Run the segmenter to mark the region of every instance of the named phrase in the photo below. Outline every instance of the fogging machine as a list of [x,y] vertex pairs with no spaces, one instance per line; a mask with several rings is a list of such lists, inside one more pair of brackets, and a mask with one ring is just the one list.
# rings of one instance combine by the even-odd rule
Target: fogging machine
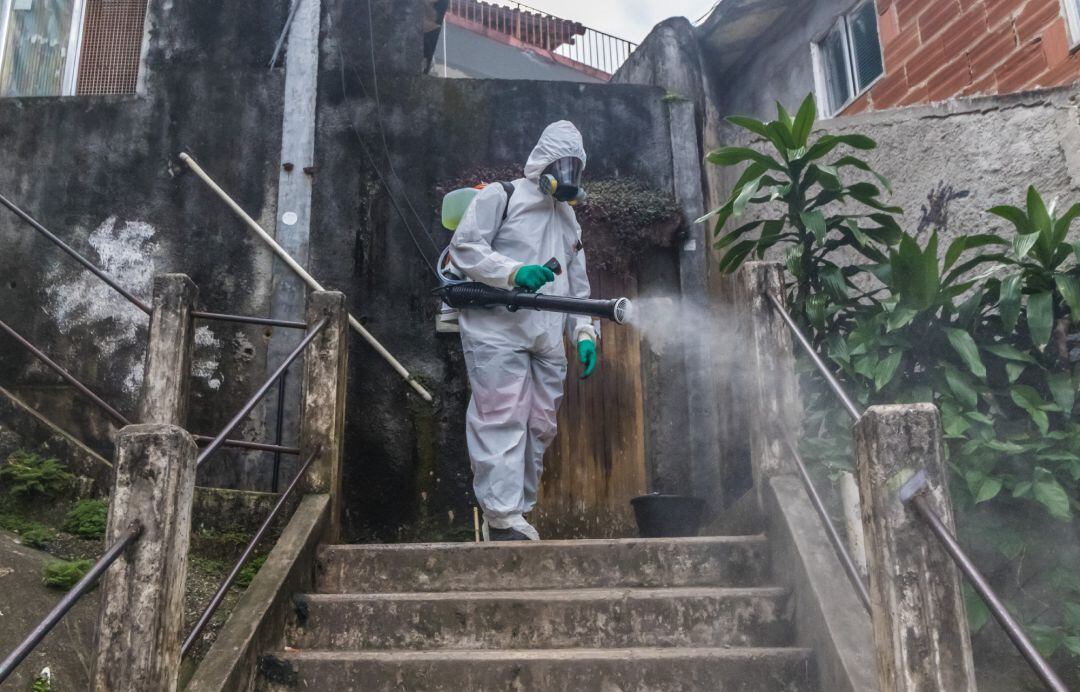
[[503,306],[512,311],[525,309],[591,316],[614,321],[622,326],[631,318],[632,304],[626,297],[608,300],[585,299],[495,288],[478,282],[463,282],[445,285],[435,290],[445,303],[456,309],[490,308]]

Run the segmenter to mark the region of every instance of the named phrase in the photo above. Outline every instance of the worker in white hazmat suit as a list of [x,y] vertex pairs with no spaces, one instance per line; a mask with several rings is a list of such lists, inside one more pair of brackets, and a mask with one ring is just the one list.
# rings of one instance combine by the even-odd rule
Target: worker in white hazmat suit
[[[463,310],[460,319],[461,339],[472,391],[467,417],[467,441],[474,477],[474,492],[483,510],[485,540],[536,540],[540,536],[524,517],[536,504],[545,450],[556,434],[558,408],[563,395],[567,366],[563,330],[574,340],[587,377],[595,367],[597,330],[589,317],[527,310],[514,312],[498,308]],[[469,279],[500,288],[515,288],[553,295],[589,298],[590,292],[580,228],[569,202],[581,196],[580,179],[586,160],[582,136],[573,124],[563,120],[547,127],[525,166],[525,178],[514,181],[511,195],[500,185],[488,185],[475,197],[454,234],[449,253],[453,265]],[[566,270],[558,275],[545,266],[553,257]]]

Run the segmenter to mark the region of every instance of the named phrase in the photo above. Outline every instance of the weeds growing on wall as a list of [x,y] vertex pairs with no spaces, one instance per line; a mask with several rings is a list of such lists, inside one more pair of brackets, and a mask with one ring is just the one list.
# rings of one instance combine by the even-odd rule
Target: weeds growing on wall
[[[748,257],[782,252],[789,273],[788,298],[793,313],[863,405],[929,400],[941,409],[961,538],[975,554],[1003,560],[1008,568],[990,573],[1044,654],[1080,658],[1080,573],[1063,567],[1076,559],[1075,531],[1080,502],[1080,407],[1076,406],[1080,367],[1070,356],[1068,337],[1080,324],[1080,243],[1069,243],[1069,230],[1080,213],[1080,204],[1058,211],[1030,187],[1024,208],[998,205],[988,212],[1009,222],[1013,232],[964,234],[943,248],[936,228],[921,242],[901,228],[894,216],[902,211],[881,201],[890,183],[851,153],[877,146],[863,135],[811,136],[817,114],[810,95],[793,118],[780,107],[775,122],[731,117],[733,123],[763,138],[762,148],[728,147],[709,154],[709,161],[720,166],[747,165],[726,203],[714,212],[722,270],[731,273]],[[831,471],[851,470],[849,421],[811,367],[801,363],[806,412],[804,448],[807,456]],[[974,631],[986,624],[987,610],[972,592],[967,607]],[[730,229],[731,221],[752,211],[754,219]]]
[[68,489],[75,476],[68,472],[65,465],[57,459],[22,450],[18,450],[10,455],[6,461],[0,468],[0,481],[13,496],[22,497],[45,496],[55,496]]

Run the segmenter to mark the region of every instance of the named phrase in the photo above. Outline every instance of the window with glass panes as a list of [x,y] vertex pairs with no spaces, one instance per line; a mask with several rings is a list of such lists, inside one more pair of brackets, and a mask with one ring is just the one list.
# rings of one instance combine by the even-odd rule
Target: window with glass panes
[[867,89],[883,73],[883,66],[878,32],[876,7],[873,2],[864,2],[839,18],[826,35],[816,44],[815,57],[818,80],[818,90],[827,115],[834,115]]
[[1063,0],[1065,7],[1066,15],[1069,26],[1071,42],[1074,46],[1080,45],[1080,0]]

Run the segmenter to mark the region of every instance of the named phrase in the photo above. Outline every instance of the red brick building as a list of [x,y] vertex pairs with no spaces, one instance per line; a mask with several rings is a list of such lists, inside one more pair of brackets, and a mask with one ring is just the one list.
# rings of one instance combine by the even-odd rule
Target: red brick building
[[841,111],[843,115],[937,101],[960,95],[1001,94],[1068,84],[1080,80],[1080,8],[1079,0],[875,0],[885,73],[858,98]]

